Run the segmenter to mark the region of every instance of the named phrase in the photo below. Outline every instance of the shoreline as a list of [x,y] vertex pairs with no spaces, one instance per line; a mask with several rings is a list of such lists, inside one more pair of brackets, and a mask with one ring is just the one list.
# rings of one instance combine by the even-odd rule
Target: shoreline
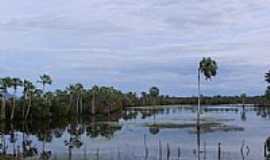
[[[155,105],[139,106],[135,106],[125,107],[128,109],[135,109],[152,108],[181,108],[179,107],[186,108],[195,107],[198,105],[194,104],[174,104],[170,105]],[[209,104],[205,104],[201,105],[203,107],[207,106],[212,107],[234,107],[236,108],[243,107],[243,104],[214,104],[216,105],[211,104],[207,105]],[[260,105],[256,104],[245,104],[244,106],[248,108],[260,107]],[[269,106],[270,106],[270,105],[262,105],[266,107]]]

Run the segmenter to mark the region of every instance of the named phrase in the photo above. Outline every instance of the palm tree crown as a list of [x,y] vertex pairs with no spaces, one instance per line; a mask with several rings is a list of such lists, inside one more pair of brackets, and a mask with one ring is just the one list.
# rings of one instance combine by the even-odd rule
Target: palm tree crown
[[45,74],[41,76],[40,77],[40,81],[38,82],[45,84],[50,84],[48,85],[52,84],[52,80],[50,76],[46,74]]
[[35,88],[35,87],[32,82],[28,81],[29,80],[24,80],[23,83],[23,94],[25,97],[26,99],[26,96],[31,96],[28,94],[32,94],[34,92]]
[[12,86],[15,91],[16,91],[19,86],[23,86],[23,83],[21,79],[17,78],[12,78],[11,83]]
[[47,84],[50,85],[52,84],[52,80],[50,76],[46,74],[45,74],[41,76],[40,77],[40,81],[39,79],[38,83],[41,83],[43,87],[43,92],[45,92],[45,87]]
[[0,80],[0,89],[4,92],[6,93],[8,88],[12,86],[12,78],[8,77],[6,77],[1,79]]
[[213,77],[217,74],[217,71],[218,67],[216,61],[211,59],[210,57],[206,58],[203,58],[200,63],[199,70],[200,72],[204,74],[204,75],[207,80],[212,78]]
[[153,97],[157,97],[159,94],[159,89],[156,87],[151,87],[149,91],[150,96]]

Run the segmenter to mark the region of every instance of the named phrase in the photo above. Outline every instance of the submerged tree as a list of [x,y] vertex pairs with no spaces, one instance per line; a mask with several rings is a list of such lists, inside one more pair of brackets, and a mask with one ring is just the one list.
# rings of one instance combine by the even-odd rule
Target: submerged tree
[[[198,100],[197,117],[197,132],[200,133],[200,122],[201,104],[201,74],[203,74],[206,80],[208,80],[212,79],[212,77],[216,76],[218,67],[216,61],[211,59],[209,56],[208,58],[204,58],[200,61],[198,71]],[[198,135],[198,147],[197,149],[198,159],[200,159],[200,138]]]

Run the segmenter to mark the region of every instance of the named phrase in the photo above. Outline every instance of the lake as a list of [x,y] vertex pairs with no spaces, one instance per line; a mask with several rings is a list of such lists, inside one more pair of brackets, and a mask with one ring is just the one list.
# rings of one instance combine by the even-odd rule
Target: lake
[[[186,160],[192,160],[196,159],[197,139],[198,133],[196,129],[196,106],[160,106],[153,108],[145,107],[131,108],[121,113],[116,113],[102,117],[93,117],[81,118],[70,121],[65,120],[61,121],[33,122],[15,124],[2,126],[1,133],[2,131],[0,153],[3,149],[5,143],[7,153],[29,151],[24,155],[30,157],[39,157],[34,153],[42,153],[43,158],[60,159],[76,159],[132,160],[155,160],[168,159],[175,160],[179,159]],[[205,106],[202,108],[200,137],[201,159],[210,160],[218,160],[218,144],[221,143],[220,148],[220,155],[222,160],[237,160],[241,159],[250,160],[264,160],[264,146],[265,142],[270,135],[270,109],[263,108],[247,107],[244,108],[230,105],[224,105],[220,106]]]

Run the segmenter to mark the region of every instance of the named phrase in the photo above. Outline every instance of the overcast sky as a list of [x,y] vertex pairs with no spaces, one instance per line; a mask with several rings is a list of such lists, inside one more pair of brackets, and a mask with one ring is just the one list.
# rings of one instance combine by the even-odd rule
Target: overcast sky
[[53,77],[54,83],[51,89],[61,88],[78,81],[89,87],[94,84],[114,86],[124,91],[130,90],[140,92],[152,86],[158,86],[163,94],[182,96],[196,95],[196,70],[199,60],[205,56],[211,56],[219,63],[219,69],[217,77],[209,82],[203,82],[203,93],[210,95],[222,94],[227,95],[238,95],[243,92],[253,95],[263,94],[266,84],[264,80],[264,73],[270,69],[270,1],[266,0],[139,0],[10,0],[0,0],[0,76],[16,76],[33,80],[37,79],[40,74],[47,73]]

